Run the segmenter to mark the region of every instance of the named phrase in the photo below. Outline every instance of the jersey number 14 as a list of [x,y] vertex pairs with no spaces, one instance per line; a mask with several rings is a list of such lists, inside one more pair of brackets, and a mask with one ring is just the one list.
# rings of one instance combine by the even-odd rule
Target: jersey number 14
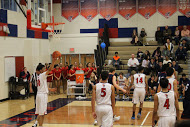
[[140,81],[141,85],[143,82],[142,76],[139,81],[139,78],[136,79],[137,85]]

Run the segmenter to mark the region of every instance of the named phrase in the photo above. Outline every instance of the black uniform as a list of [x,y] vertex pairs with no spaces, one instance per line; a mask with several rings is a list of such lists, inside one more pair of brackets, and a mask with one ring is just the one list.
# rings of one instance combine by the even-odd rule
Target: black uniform
[[189,83],[186,85],[185,90],[185,97],[183,101],[183,112],[181,116],[182,119],[190,119],[190,80]]

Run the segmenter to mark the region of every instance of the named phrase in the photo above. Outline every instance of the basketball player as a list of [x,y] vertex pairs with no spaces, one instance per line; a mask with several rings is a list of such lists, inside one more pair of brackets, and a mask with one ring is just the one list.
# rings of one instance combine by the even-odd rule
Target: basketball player
[[[117,79],[115,75],[115,68],[110,68],[109,71],[108,83],[109,83],[115,87],[115,88],[120,90],[124,93],[126,93],[126,90],[125,90],[120,87],[119,86],[116,82],[116,78]],[[114,121],[119,121],[120,120],[120,116],[116,116],[114,113],[113,120]],[[97,125],[97,120],[95,120],[94,123],[94,125]]]
[[176,120],[176,114],[177,116],[177,120],[179,120],[179,107],[178,100],[177,96],[175,92],[170,90],[169,92],[168,87],[169,82],[167,78],[163,78],[161,79],[160,80],[160,85],[162,89],[162,91],[156,94],[155,93],[154,100],[154,107],[152,121],[152,127],[156,126],[155,125],[155,121],[157,120],[157,115],[158,117],[158,127],[174,127]]
[[[134,83],[134,87],[135,87],[133,94],[133,101],[132,99],[133,107],[133,113],[131,119],[133,120],[135,119],[135,115],[136,105],[140,102],[139,112],[138,113],[137,118],[140,119],[141,117],[141,113],[143,106],[143,104],[145,97],[146,92],[147,94],[148,88],[147,78],[145,74],[143,74],[144,70],[145,69],[141,66],[139,66],[138,69],[138,73],[133,76],[131,80],[132,84]],[[146,91],[145,89],[146,87]],[[129,89],[130,91],[130,88]]]
[[[92,114],[94,119],[97,119],[98,123],[99,126],[104,127],[112,127],[113,123],[113,116],[115,105],[115,93],[114,86],[108,83],[107,84],[108,77],[109,75],[107,71],[103,71],[101,74],[101,79],[102,79],[100,83],[96,84],[93,88],[92,98],[91,102],[92,110]],[[95,101],[96,99],[96,105],[97,103],[96,107],[96,111],[95,108]]]
[[183,112],[181,116],[182,119],[190,119],[190,81],[187,85],[186,83],[186,86],[183,87],[185,87],[183,91],[183,94],[185,97],[183,101]]
[[[177,83],[177,80],[173,78],[174,70],[172,67],[168,67],[166,70],[167,77],[165,77],[169,80],[168,89],[170,91],[174,91],[178,97]],[[159,84],[158,91],[159,93],[161,90],[161,88]]]
[[37,127],[38,122],[39,123],[39,127],[42,127],[44,119],[44,115],[47,114],[47,110],[48,96],[48,92],[49,92],[47,84],[47,77],[48,75],[54,67],[55,63],[57,63],[60,61],[57,59],[53,59],[53,61],[51,65],[47,71],[44,70],[46,70],[45,66],[41,64],[42,65],[38,65],[37,69],[41,71],[40,72],[39,76],[37,78],[37,87],[38,91],[37,89],[36,105],[36,109],[35,114],[39,114],[38,115],[37,119],[32,127]]

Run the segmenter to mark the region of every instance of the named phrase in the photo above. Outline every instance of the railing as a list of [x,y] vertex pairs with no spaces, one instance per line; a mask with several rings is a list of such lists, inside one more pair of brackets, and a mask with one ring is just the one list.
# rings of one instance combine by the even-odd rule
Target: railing
[[[97,73],[99,79],[100,77],[100,75],[103,69],[104,63],[107,58],[108,52],[108,47],[110,46],[109,37],[108,29],[109,29],[106,23],[104,27],[103,37],[101,37],[101,41],[100,39],[98,46],[97,44],[97,49],[94,50],[96,62],[97,68]],[[100,46],[103,41],[106,45],[106,47],[104,49]]]

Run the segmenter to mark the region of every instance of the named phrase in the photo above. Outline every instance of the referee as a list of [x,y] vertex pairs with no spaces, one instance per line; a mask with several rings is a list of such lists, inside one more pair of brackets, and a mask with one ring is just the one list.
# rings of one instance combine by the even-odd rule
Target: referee
[[36,72],[33,73],[30,80],[30,93],[34,93],[34,94],[35,108],[36,106],[36,102],[37,88],[37,78],[40,73],[39,69],[37,68],[36,67]]

